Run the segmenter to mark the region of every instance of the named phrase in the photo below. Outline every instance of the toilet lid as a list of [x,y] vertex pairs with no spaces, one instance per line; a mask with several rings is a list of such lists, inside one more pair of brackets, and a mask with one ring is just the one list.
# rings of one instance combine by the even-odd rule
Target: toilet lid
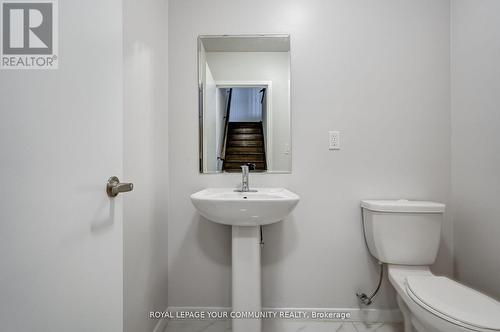
[[497,301],[483,294],[445,277],[427,276],[410,276],[406,278],[407,289],[419,300],[424,304],[444,316],[450,318],[456,323],[460,322],[470,326],[496,331],[500,331],[500,302]]

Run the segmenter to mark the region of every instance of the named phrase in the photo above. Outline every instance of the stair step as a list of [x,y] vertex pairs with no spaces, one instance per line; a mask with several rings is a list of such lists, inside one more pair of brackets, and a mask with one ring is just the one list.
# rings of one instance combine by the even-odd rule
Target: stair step
[[228,140],[228,148],[231,147],[262,147],[263,145],[262,141],[261,140],[257,141],[243,141],[245,140],[238,141],[234,141]]
[[261,132],[260,128],[246,127],[243,127],[239,128],[231,128],[229,131],[230,134],[261,134]]
[[229,127],[255,127],[259,128],[261,127],[261,123],[259,122],[229,122]]
[[240,165],[246,163],[253,163],[264,162],[264,156],[263,154],[257,155],[259,154],[249,155],[240,155],[226,154],[225,161],[231,163],[231,162],[240,163]]
[[264,154],[264,151],[262,147],[228,147],[227,151],[226,149],[226,154]]
[[236,140],[255,141],[261,141],[262,139],[262,135],[258,134],[232,134],[229,136],[229,140]]

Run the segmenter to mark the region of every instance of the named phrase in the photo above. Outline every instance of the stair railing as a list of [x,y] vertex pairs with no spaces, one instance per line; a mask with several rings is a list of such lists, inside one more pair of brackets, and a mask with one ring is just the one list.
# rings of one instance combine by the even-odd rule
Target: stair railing
[[228,132],[229,122],[231,107],[232,94],[233,90],[231,87],[229,90],[229,94],[226,109],[226,113],[224,119],[224,133],[223,138],[220,155],[219,159],[224,160],[225,160],[226,155],[227,141]]

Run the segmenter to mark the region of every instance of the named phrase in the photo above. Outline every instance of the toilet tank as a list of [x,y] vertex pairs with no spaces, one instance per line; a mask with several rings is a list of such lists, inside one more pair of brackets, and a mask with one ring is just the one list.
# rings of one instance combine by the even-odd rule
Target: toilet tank
[[421,201],[397,200],[363,200],[361,204],[363,215],[364,232],[367,245],[371,254],[381,262],[390,264],[411,265],[430,265],[434,263],[438,252],[443,216],[445,209],[445,205],[440,203]]

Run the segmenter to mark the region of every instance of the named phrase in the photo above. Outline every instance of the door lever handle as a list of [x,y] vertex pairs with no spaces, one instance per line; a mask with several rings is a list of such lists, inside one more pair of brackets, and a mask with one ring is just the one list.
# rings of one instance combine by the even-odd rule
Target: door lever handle
[[133,187],[133,183],[120,183],[120,180],[115,176],[112,177],[107,181],[106,191],[109,197],[116,197],[119,193],[132,191],[134,186]]

